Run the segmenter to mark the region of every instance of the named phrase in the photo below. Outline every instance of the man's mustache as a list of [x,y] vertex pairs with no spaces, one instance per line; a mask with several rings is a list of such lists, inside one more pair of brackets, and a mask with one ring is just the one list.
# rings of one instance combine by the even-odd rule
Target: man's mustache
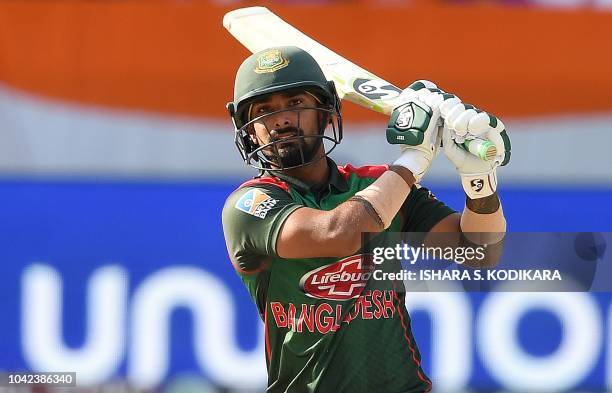
[[279,141],[291,137],[300,136],[304,135],[303,129],[291,126],[280,129],[270,131],[271,141]]

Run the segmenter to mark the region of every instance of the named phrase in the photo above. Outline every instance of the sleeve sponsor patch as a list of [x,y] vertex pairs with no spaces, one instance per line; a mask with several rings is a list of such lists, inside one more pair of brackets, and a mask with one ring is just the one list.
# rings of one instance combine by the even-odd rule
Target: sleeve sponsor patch
[[264,219],[269,211],[277,204],[278,200],[271,197],[262,191],[257,189],[252,189],[247,192],[236,202],[235,207],[239,210],[259,218]]

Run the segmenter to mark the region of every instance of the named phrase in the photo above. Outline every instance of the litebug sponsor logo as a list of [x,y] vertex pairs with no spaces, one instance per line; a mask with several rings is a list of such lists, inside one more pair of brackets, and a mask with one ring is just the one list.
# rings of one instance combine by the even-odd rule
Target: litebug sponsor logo
[[257,189],[253,189],[244,194],[235,205],[236,208],[246,213],[262,219],[264,219],[269,211],[275,206],[278,201],[269,196],[265,193]]
[[371,255],[360,255],[362,254],[348,257],[332,264],[318,268],[304,275],[300,281],[300,288],[304,291],[307,296],[315,298],[333,300],[344,300],[359,297],[367,282],[371,278],[374,267],[372,262]]

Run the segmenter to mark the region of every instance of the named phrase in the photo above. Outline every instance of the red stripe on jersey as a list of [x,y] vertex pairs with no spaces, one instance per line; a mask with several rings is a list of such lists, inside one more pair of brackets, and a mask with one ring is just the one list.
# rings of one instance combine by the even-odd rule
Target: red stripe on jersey
[[395,298],[397,301],[397,311],[400,317],[401,322],[404,332],[404,337],[412,354],[412,358],[414,362],[417,366],[417,377],[428,385],[426,392],[430,391],[432,387],[431,381],[423,375],[421,368],[421,364],[419,359],[417,358],[415,350],[411,339],[408,333],[408,329],[402,312],[401,304],[402,304],[395,290],[393,293]]
[[289,193],[289,185],[285,182],[277,178],[273,177],[259,177],[261,178],[256,178],[245,182],[240,185],[239,188],[250,186],[254,186],[262,184],[278,186],[286,192]]
[[355,168],[351,164],[347,164],[343,166],[338,166],[338,171],[345,179],[349,178],[351,174],[355,173],[358,177],[363,178],[377,178],[390,168],[388,165],[368,165]]
[[268,304],[266,304],[265,309],[264,315],[265,335],[265,342],[267,357],[268,362],[268,366],[270,365],[271,361],[271,351],[269,342],[268,315]]

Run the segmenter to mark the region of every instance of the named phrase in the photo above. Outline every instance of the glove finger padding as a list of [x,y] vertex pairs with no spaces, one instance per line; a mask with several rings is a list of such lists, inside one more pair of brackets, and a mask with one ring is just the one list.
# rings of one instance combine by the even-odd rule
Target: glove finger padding
[[[473,139],[487,140],[495,145],[497,153],[494,159],[497,165],[506,165],[510,159],[510,141],[505,130],[503,123],[493,115],[476,108],[472,105],[463,103],[455,98],[451,98],[440,105],[442,118],[444,122],[451,131],[452,138],[456,144],[462,144]],[[475,150],[473,153],[480,156],[487,155],[486,151]]]
[[457,143],[453,140],[452,131],[446,124],[442,130],[442,145],[444,153],[450,161],[454,164],[457,169],[463,166],[464,162],[467,157],[466,152],[461,149]]
[[413,91],[417,91],[423,89],[437,89],[437,85],[434,83],[430,81],[426,80],[417,80],[409,85],[404,91],[408,90],[409,89]]
[[460,110],[462,109],[461,107],[457,107],[457,105],[461,104],[461,100],[458,98],[454,96],[446,95],[445,101],[440,105],[440,112],[443,118],[446,119],[448,118],[450,113],[452,109],[456,107]]
[[502,139],[504,148],[504,158],[500,165],[501,166],[505,166],[510,162],[511,154],[511,143],[506,130],[505,126],[501,120],[497,119],[497,125],[494,129],[499,130],[499,134]]
[[460,113],[456,116],[452,120],[449,124],[450,127],[454,129],[457,134],[462,136],[467,134],[469,131],[468,126],[471,119],[477,116],[477,112],[473,109],[468,109]]
[[480,112],[470,119],[468,124],[467,129],[469,133],[475,136],[480,136],[487,133],[491,129],[490,122],[491,122],[489,114],[485,112]]
[[493,115],[490,115],[490,128],[486,135],[488,140],[495,144],[498,153],[496,159],[500,166],[504,166],[509,163],[511,155],[511,143],[506,131],[504,123]]

